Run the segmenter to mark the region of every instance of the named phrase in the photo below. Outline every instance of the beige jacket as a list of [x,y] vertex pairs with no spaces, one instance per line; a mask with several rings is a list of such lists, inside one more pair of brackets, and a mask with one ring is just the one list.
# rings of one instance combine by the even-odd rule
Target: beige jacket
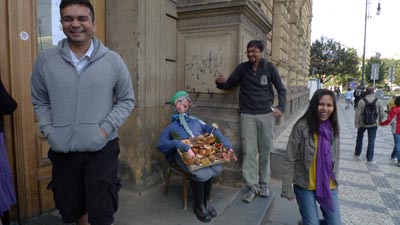
[[[305,120],[299,120],[294,126],[290,135],[287,147],[287,152],[283,164],[283,180],[281,197],[288,198],[294,198],[293,183],[300,187],[307,189],[309,185],[309,171],[314,158],[314,154],[316,150],[313,136],[310,136],[308,127]],[[333,172],[337,181],[338,178],[338,165],[340,154],[340,148],[339,137],[334,137],[332,131],[332,140],[331,155],[333,167]]]
[[[361,98],[358,103],[356,110],[355,121],[355,126],[357,129],[361,127],[369,128],[370,127],[377,127],[379,123],[383,121],[386,116],[386,115],[384,108],[383,103],[379,98],[376,103],[376,104],[378,108],[377,109],[378,113],[377,122],[374,124],[367,125],[363,123],[362,114],[366,105],[363,99]],[[374,101],[375,97],[374,94],[369,94],[365,97],[368,102],[370,102]]]

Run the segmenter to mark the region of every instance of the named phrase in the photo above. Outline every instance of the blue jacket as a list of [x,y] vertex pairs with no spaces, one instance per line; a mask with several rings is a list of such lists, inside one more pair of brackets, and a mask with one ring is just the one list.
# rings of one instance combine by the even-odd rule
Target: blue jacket
[[[164,129],[161,134],[157,148],[160,151],[166,154],[167,161],[173,161],[174,155],[176,154],[176,150],[179,149],[187,152],[190,148],[190,146],[180,141],[184,139],[189,139],[189,135],[185,130],[178,120],[175,120]],[[205,133],[209,133],[212,131],[213,127],[194,117],[186,117],[187,123],[192,131],[194,136],[201,135]],[[232,145],[228,139],[218,129],[214,129],[213,133],[219,142],[224,144],[227,149],[231,149]]]

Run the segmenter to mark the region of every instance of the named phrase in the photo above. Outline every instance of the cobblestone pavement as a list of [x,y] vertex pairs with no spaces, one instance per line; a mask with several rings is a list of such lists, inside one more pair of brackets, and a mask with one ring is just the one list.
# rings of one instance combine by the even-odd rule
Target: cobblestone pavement
[[[391,133],[390,126],[378,128],[375,144],[374,159],[374,163],[367,163],[366,158],[367,138],[367,131],[364,135],[363,146],[363,150],[360,157],[354,157],[354,151],[356,142],[357,130],[354,126],[354,122],[355,112],[352,108],[345,110],[345,103],[342,98],[338,104],[338,110],[340,126],[341,148],[341,154],[339,166],[339,194],[342,219],[344,225],[400,225],[400,167],[396,167],[396,161],[392,161],[389,157],[394,146],[393,137]],[[280,150],[286,150],[286,145],[293,125],[297,119],[296,118],[274,142],[274,148]],[[299,113],[298,117],[305,113],[304,111]],[[298,211],[298,208],[291,209]]]
[[338,110],[341,129],[341,158],[339,166],[339,195],[341,206],[341,211],[343,223],[349,225],[367,224],[376,225],[400,225],[400,167],[396,167],[396,161],[392,161],[389,157],[394,146],[393,137],[391,133],[390,126],[378,128],[375,144],[374,157],[374,162],[370,163],[366,162],[367,132],[364,135],[362,156],[358,157],[353,156],[355,146],[357,129],[354,126],[354,121],[355,111],[352,109],[344,110],[344,100],[341,100],[338,105]]

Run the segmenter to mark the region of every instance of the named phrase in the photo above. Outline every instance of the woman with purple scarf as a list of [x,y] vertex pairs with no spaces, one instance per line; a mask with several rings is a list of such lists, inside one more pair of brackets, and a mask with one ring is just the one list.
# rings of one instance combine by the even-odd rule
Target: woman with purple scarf
[[4,140],[3,115],[11,114],[16,110],[17,104],[15,101],[8,93],[0,80],[0,215],[1,221],[3,225],[10,225],[9,211],[12,205],[16,204],[16,198],[11,171],[8,160],[6,148]]
[[[342,225],[341,220],[338,195],[338,185],[337,180],[339,156],[340,152],[339,139],[339,126],[338,122],[336,98],[333,92],[329,90],[319,89],[314,94],[305,113],[294,125],[288,142],[286,155],[284,159],[283,170],[284,171],[281,197],[293,200],[296,198],[303,221],[303,225],[316,225],[320,224],[335,225]],[[319,219],[318,204],[323,215],[323,219]]]

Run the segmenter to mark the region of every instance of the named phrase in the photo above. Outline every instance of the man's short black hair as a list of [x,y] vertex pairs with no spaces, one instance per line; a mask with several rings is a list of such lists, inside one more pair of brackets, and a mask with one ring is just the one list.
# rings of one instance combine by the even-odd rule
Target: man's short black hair
[[247,45],[247,49],[251,47],[254,47],[260,49],[261,53],[264,49],[264,45],[263,41],[259,40],[251,40]]
[[61,18],[62,16],[61,14],[63,9],[70,5],[76,4],[81,5],[87,7],[90,11],[91,16],[93,22],[95,19],[94,10],[92,5],[89,0],[62,0],[60,4],[60,14]]

